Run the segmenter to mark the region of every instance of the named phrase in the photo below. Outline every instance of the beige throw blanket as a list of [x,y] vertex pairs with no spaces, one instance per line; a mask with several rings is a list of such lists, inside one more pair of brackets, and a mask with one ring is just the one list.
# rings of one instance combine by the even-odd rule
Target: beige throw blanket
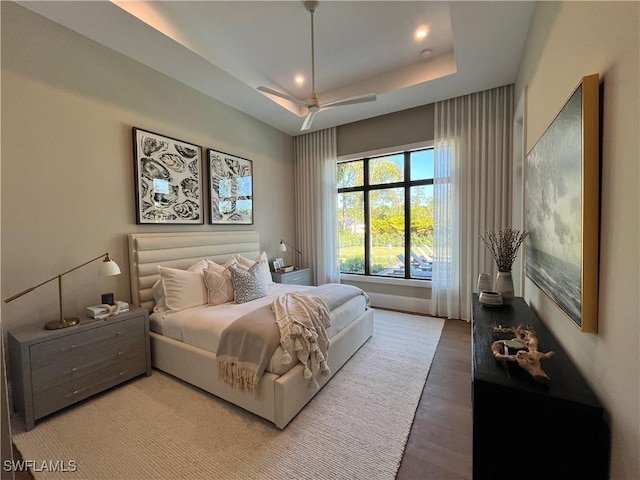
[[329,308],[322,298],[300,292],[295,292],[281,295],[273,302],[272,306],[280,332],[280,344],[284,350],[283,363],[288,364],[293,360],[288,352],[293,351],[298,359],[304,366],[304,377],[309,380],[309,387],[316,389],[320,386],[315,378],[319,372],[325,375],[330,375],[330,370],[327,364],[327,353],[330,342],[325,329],[331,325]]
[[266,305],[246,314],[227,327],[222,333],[216,356],[218,371],[218,379],[243,392],[257,396],[259,381],[280,341],[279,331],[274,321],[273,313],[270,305]]
[[283,361],[293,361],[289,352],[293,352],[297,358],[305,365],[304,373],[312,388],[318,385],[314,378],[318,372],[330,373],[326,363],[329,340],[325,329],[331,324],[329,312],[353,297],[366,294],[361,290],[352,286],[336,284],[326,284],[313,289],[314,295],[306,295],[301,292],[283,295],[276,299],[272,305],[266,305],[246,314],[231,324],[222,332],[216,355],[218,379],[239,390],[256,396],[261,377],[279,344],[284,348]]

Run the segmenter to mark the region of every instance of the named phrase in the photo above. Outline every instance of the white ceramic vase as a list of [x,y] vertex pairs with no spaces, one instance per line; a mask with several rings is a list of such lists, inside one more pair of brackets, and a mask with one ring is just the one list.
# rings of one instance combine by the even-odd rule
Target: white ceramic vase
[[497,292],[501,293],[502,297],[503,304],[511,304],[513,300],[514,296],[514,286],[511,272],[498,272],[495,283],[494,290]]

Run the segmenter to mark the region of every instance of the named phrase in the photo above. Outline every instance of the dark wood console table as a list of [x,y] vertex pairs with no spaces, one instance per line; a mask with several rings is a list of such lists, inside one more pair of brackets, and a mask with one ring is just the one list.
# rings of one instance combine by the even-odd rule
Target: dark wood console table
[[[515,298],[513,304],[495,308],[482,306],[474,294],[473,303],[472,364],[473,439],[473,479],[525,478],[550,479],[605,479],[609,477],[610,433],[603,406],[561,347],[522,298]],[[521,324],[534,326],[539,340],[539,349],[542,353],[552,350],[556,353],[551,359],[542,360],[542,367],[552,380],[547,385],[537,382],[514,362],[497,362],[491,353],[491,346],[495,340],[513,338],[512,334],[494,334],[491,327],[499,325],[509,327]]]

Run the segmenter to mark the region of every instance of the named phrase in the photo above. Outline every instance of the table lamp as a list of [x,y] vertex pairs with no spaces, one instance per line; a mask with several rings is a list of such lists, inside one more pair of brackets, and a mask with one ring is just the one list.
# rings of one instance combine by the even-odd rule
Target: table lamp
[[57,275],[4,300],[6,304],[34,290],[39,287],[57,279],[59,288],[59,320],[57,320],[46,323],[44,328],[49,330],[70,327],[79,323],[79,318],[75,317],[65,318],[63,311],[63,300],[62,277],[67,274],[74,271],[103,257],[103,262],[98,273],[102,276],[110,276],[117,275],[121,273],[119,266],[110,258],[108,253],[104,253],[78,266]]
[[[302,255],[302,253],[292,245],[282,239],[281,240],[279,245],[279,249],[282,253],[287,251],[287,245],[293,250],[299,254],[300,255]],[[291,254],[292,258],[292,265],[296,270],[294,255],[293,253]]]

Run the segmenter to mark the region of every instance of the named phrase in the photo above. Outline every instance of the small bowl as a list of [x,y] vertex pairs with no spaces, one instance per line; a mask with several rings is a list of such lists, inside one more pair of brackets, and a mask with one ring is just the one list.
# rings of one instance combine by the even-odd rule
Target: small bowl
[[500,306],[503,304],[502,296],[501,293],[493,291],[482,291],[479,296],[479,302],[484,305],[493,307]]

